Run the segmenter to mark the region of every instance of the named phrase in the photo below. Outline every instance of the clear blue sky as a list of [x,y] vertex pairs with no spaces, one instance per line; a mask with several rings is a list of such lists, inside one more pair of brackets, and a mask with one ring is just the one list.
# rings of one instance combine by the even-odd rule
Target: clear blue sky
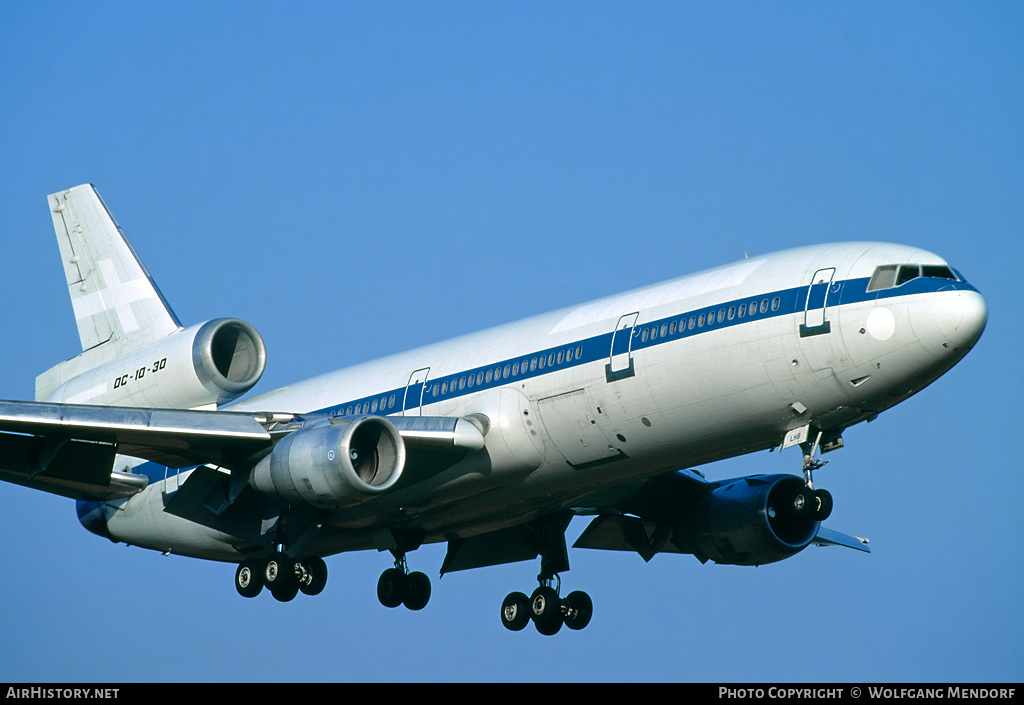
[[[391,563],[389,554],[347,554],[328,559],[331,581],[319,598],[242,600],[232,588],[233,567],[116,546],[81,529],[70,500],[1,485],[0,681],[415,680],[1020,681],[1024,673],[1022,461],[1020,269],[1024,256],[1024,8],[1020,2],[515,2],[129,3],[0,3],[0,221],[3,249],[0,398],[31,399],[35,374],[80,351],[44,196],[87,181],[96,184],[183,323],[235,315],[258,327],[270,352],[262,392],[320,372],[760,253],[808,243],[872,238],[918,245],[947,257],[989,300],[989,325],[976,350],[934,386],[868,425],[856,426],[816,479],[836,496],[831,528],[871,537],[873,554],[812,548],[783,563],[755,568],[701,565],[691,557],[574,551],[562,585],[592,594],[596,613],[588,629],[550,638],[500,627],[498,605],[507,591],[532,589],[538,561],[434,577],[431,604],[420,613],[382,608],[375,598],[376,577]],[[800,470],[792,449],[703,468],[711,478]],[[444,548],[434,545],[410,555],[412,567],[436,576]]]

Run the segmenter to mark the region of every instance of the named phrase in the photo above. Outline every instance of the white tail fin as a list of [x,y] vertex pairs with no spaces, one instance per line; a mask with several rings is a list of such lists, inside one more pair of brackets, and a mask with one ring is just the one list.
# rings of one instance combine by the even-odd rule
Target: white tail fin
[[182,327],[93,186],[85,184],[48,197],[83,350],[111,343],[123,353],[171,333]]
[[49,203],[83,351],[81,355],[58,365],[36,378],[36,396],[38,400],[48,399],[51,392],[69,378],[173,333],[182,327],[139,258],[93,186],[86,184],[47,196]]

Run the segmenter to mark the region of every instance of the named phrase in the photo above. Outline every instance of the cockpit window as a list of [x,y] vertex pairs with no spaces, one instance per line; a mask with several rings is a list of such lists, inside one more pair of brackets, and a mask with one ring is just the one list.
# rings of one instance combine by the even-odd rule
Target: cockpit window
[[922,268],[922,276],[926,277],[956,280],[955,276],[949,267],[942,265],[924,265]]
[[877,267],[867,287],[867,292],[890,288],[893,286],[895,275],[897,268],[896,264]]
[[896,282],[896,286],[899,286],[920,276],[920,267],[917,265],[902,265],[899,270]]
[[866,290],[870,292],[899,286],[919,277],[948,279],[952,280],[963,279],[949,267],[944,265],[919,265],[906,264],[902,265],[885,265],[877,267],[870,280]]

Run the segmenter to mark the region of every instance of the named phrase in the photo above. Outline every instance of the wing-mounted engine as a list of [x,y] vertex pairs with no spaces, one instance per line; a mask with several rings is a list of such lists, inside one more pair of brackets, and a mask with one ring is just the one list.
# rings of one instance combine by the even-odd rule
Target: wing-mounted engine
[[337,508],[359,504],[393,487],[400,478],[405,465],[406,453],[405,443],[396,427],[384,417],[369,416],[352,418],[334,417],[293,431],[277,442],[271,453],[262,459],[252,470],[250,484],[261,493],[324,508]]
[[575,543],[575,547],[636,551],[647,561],[660,552],[693,554],[703,562],[710,560],[720,564],[757,565],[779,561],[794,555],[812,543],[833,543],[868,551],[861,541],[830,531],[822,538],[821,522],[832,508],[830,498],[807,487],[800,477],[789,475],[754,476],[714,483],[707,483],[695,473],[680,472],[650,480],[636,494],[617,505],[615,514],[603,513],[597,516]]
[[703,497],[683,524],[676,527],[671,540],[681,551],[692,553],[702,560],[709,559],[717,563],[740,565],[756,565],[774,562],[787,558],[807,547],[816,536],[820,523],[816,517],[817,506],[812,492],[799,477],[787,475],[772,475],[743,478],[718,486]]
[[83,404],[168,408],[193,408],[224,404],[247,392],[261,378],[266,362],[266,349],[261,337],[252,325],[237,319],[215,319],[168,335],[143,346],[123,353],[97,366],[90,366],[89,352],[58,365],[37,378],[37,400]]

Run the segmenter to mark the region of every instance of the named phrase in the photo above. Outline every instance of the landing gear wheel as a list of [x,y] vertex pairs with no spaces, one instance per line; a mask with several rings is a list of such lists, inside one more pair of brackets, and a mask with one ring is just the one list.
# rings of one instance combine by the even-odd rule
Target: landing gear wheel
[[567,596],[564,602],[564,622],[566,627],[573,630],[580,630],[586,627],[589,623],[593,614],[593,604],[591,598],[586,592],[580,591],[574,591]]
[[813,490],[809,487],[803,486],[794,493],[791,502],[791,507],[794,516],[801,517],[812,515],[816,511],[817,503]]
[[290,557],[283,553],[274,553],[263,564],[263,584],[274,593],[287,594],[293,583],[297,585],[297,579],[295,573],[295,562]]
[[294,579],[292,581],[270,590],[272,595],[278,602],[288,602],[294,599],[298,594],[300,587],[298,580]]
[[299,581],[299,588],[305,595],[316,595],[323,591],[327,583],[328,573],[326,564],[321,557],[312,557],[301,562],[303,577]]
[[553,635],[559,631],[563,623],[561,607],[561,602],[556,591],[552,587],[542,586],[536,589],[530,599],[530,606],[531,616],[538,631],[544,635]]
[[240,563],[235,575],[235,587],[239,594],[247,598],[252,598],[257,596],[263,589],[263,582],[261,578],[260,562],[250,559]]
[[408,609],[415,611],[423,609],[428,602],[431,594],[431,586],[429,578],[423,572],[414,572],[405,576],[405,581],[404,594],[402,602]]
[[508,629],[512,631],[520,631],[528,624],[531,618],[531,610],[529,598],[521,592],[513,592],[506,596],[502,604],[501,613],[502,624]]
[[818,522],[825,521],[830,515],[833,508],[833,500],[831,494],[826,490],[820,489],[814,491],[814,496],[815,500],[814,505],[816,509],[814,517]]
[[380,603],[386,607],[393,608],[401,604],[406,591],[406,587],[407,579],[405,573],[397,568],[391,568],[384,571],[380,576],[377,587],[377,593]]

